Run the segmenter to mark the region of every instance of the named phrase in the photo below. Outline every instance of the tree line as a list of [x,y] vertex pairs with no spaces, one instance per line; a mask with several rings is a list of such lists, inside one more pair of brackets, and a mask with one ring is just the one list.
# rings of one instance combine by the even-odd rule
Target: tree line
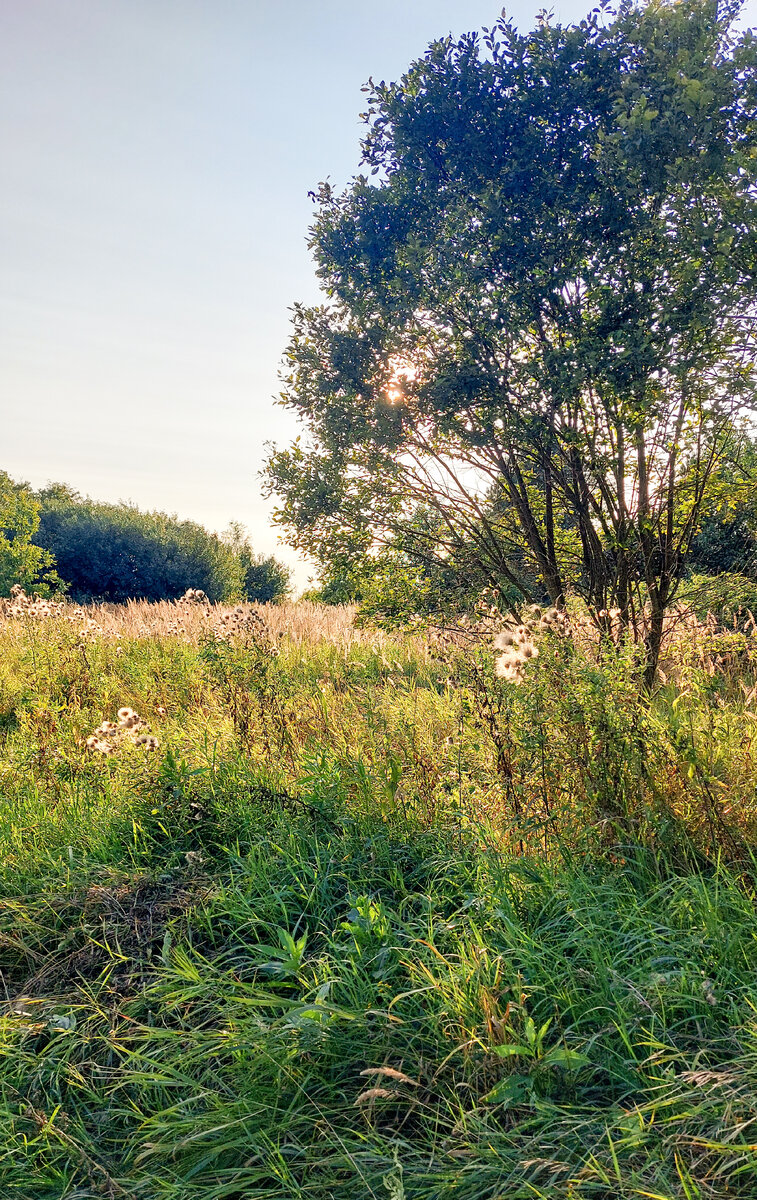
[[101,503],[82,496],[65,484],[52,484],[38,491],[0,471],[0,595],[8,595],[14,583],[45,594],[63,592],[78,603],[97,601],[121,603],[131,599],[170,600],[179,597],[189,588],[200,588],[212,602],[231,601],[278,602],[287,596],[290,586],[288,568],[273,557],[255,554],[241,525],[233,523],[224,535],[212,534],[199,524],[160,512],[145,512],[130,504]]

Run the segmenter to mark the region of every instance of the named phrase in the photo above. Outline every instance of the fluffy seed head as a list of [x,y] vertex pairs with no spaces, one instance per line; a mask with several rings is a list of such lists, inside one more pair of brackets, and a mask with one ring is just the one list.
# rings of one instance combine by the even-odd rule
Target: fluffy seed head
[[508,632],[503,632],[496,637],[493,644],[495,649],[505,650],[508,647],[512,646],[514,641],[512,633]]
[[151,735],[142,735],[136,739],[136,745],[142,747],[149,752],[153,752],[157,750],[159,743],[157,738]]

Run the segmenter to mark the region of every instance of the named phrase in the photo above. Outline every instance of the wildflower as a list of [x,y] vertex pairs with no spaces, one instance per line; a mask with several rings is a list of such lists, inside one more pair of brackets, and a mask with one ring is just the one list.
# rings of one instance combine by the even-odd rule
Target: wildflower
[[519,684],[523,682],[524,677],[518,666],[511,662],[502,658],[497,660],[495,667],[495,673],[498,677],[510,682]]
[[119,724],[126,729],[134,729],[142,724],[141,718],[133,709],[125,707],[118,710],[118,716]]
[[524,682],[523,665],[539,656],[538,651],[533,639],[538,627],[532,620],[527,623],[508,628],[498,634],[493,643],[494,648],[503,652],[497,659],[495,665],[495,672],[498,677],[517,684]]
[[210,603],[206,594],[202,589],[198,589],[188,588],[180,599],[179,603],[190,603],[206,605]]
[[703,978],[701,986],[706,1002],[711,1006],[716,1006],[718,1002],[715,994],[713,981],[708,978]]

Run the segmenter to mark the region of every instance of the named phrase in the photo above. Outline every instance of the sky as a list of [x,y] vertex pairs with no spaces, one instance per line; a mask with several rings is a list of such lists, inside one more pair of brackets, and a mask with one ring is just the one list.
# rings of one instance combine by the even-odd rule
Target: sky
[[[395,80],[434,38],[493,24],[502,6],[482,0],[29,0],[0,0],[0,468],[38,487],[59,480],[98,500],[125,500],[195,520],[221,532],[232,519],[246,524],[256,551],[274,553],[294,567],[296,585],[303,587],[314,570],[280,542],[259,477],[268,441],[286,445],[298,431],[293,416],[276,404],[280,363],[288,339],[291,304],[319,300],[306,240],[313,209],[308,194],[323,178],[343,187],[358,168],[363,85],[368,78]],[[542,4],[521,0],[507,9],[520,28],[529,28]],[[553,7],[557,20],[578,20],[591,5],[568,0]],[[750,0],[745,17],[757,20],[757,0]]]

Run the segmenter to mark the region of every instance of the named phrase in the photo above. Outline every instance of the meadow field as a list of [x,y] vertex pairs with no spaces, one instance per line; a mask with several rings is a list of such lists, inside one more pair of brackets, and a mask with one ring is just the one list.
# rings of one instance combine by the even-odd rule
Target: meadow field
[[727,628],[680,613],[672,622],[655,692],[641,695],[634,647],[605,645],[578,616],[559,630],[543,619],[531,636],[539,655],[498,673],[496,631],[484,625],[396,634],[355,627],[353,609],[302,604],[228,609],[187,602],[93,607],[8,601],[0,614],[0,1022],[0,1196],[15,1200],[605,1200],[681,1200],[757,1196],[757,862],[757,638],[750,620]]

